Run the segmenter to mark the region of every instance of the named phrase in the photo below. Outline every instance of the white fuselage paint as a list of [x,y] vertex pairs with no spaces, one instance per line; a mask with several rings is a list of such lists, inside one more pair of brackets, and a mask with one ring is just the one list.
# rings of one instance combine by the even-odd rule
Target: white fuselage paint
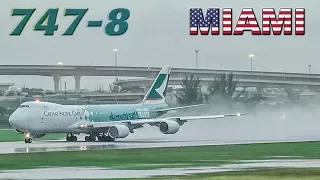
[[12,126],[20,131],[26,132],[41,133],[52,133],[89,132],[93,131],[89,129],[85,130],[68,128],[72,125],[83,122],[84,124],[89,121],[89,117],[91,114],[91,121],[97,122],[106,121],[111,121],[126,120],[125,118],[132,119],[132,114],[135,116],[134,119],[141,119],[154,118],[159,115],[154,113],[156,112],[153,109],[152,113],[149,108],[138,106],[137,107],[131,106],[123,106],[120,108],[117,106],[103,106],[103,109],[99,109],[100,105],[97,110],[90,110],[90,113],[86,108],[90,106],[68,105],[62,105],[53,103],[45,102],[35,103],[37,102],[31,102],[27,103],[22,104],[29,107],[20,107],[10,116],[9,121]]

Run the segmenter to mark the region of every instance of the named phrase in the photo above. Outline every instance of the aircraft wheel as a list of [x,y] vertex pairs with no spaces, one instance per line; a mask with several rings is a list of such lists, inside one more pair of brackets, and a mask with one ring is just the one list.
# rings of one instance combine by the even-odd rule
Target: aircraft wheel
[[67,136],[66,139],[66,141],[70,141],[71,139],[71,138]]
[[98,136],[98,141],[101,141],[99,142],[104,141],[103,136]]
[[77,137],[76,136],[72,136],[71,140],[74,142],[78,141],[77,140]]
[[85,141],[89,141],[89,136],[85,136]]
[[73,135],[71,133],[67,133],[66,137],[66,141],[69,141],[67,142],[72,141],[73,141]]
[[116,139],[109,136],[105,136],[106,141],[105,139],[105,141],[110,142],[116,141],[114,140]]
[[25,143],[32,143],[32,138],[26,138],[25,141]]
[[93,141],[92,142],[96,141],[96,137],[94,136],[89,136],[89,141]]

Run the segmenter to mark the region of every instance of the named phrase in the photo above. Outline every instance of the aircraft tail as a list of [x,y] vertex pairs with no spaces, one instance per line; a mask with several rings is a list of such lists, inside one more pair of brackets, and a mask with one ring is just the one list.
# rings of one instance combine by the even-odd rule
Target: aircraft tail
[[171,66],[167,65],[164,65],[158,75],[144,97],[142,101],[142,104],[157,104],[164,103],[167,90],[168,83],[171,69]]

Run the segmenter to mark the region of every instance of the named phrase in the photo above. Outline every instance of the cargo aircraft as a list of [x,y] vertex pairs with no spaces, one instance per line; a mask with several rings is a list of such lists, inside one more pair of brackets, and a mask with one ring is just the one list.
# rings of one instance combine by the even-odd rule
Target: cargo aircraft
[[229,116],[238,116],[242,115],[241,113],[220,115],[198,116],[172,117],[166,117],[160,118],[160,116],[170,111],[199,105],[193,105],[171,108],[165,102],[165,98],[170,74],[171,66],[165,65],[161,70],[144,97],[141,103],[133,104],[114,104],[92,105],[63,105],[55,103],[38,101],[30,101],[22,103],[13,113],[9,118],[9,122],[16,131],[18,133],[24,134],[25,143],[31,143],[33,138],[39,138],[44,136],[49,133],[66,133],[66,141],[77,141],[77,136],[81,133],[87,134],[85,141],[113,141],[117,138],[125,138],[136,129],[140,128],[147,124],[158,127],[161,133],[166,134],[174,134],[179,131],[180,127],[186,122],[190,120],[223,118]]

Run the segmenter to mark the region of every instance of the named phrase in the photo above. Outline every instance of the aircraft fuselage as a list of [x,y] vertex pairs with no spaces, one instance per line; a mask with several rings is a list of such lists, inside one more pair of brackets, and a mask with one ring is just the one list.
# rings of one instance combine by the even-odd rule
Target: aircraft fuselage
[[156,118],[164,114],[164,112],[156,112],[157,109],[164,109],[169,107],[166,103],[158,104],[127,104],[105,105],[63,105],[47,102],[25,102],[10,116],[10,123],[18,130],[26,132],[26,131],[36,133],[67,133],[72,132],[69,126],[78,122],[105,122],[129,120],[147,119]]

